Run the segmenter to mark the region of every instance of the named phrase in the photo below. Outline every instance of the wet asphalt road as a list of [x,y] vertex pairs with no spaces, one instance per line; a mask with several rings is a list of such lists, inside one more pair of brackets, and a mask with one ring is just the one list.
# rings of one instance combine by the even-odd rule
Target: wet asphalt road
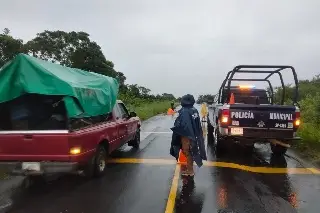
[[169,154],[171,136],[169,128],[173,125],[173,118],[169,116],[157,116],[143,123],[141,148],[136,151],[126,146],[113,153],[111,162],[108,166],[108,174],[102,178],[88,181],[76,176],[62,176],[44,183],[34,183],[18,197],[14,199],[13,206],[9,213],[151,213],[168,213],[172,212],[183,213],[210,213],[214,212],[225,213],[239,213],[290,212],[317,213],[320,206],[320,175],[316,169],[305,169],[311,166],[301,162],[293,152],[288,152],[288,156],[277,158],[272,156],[268,146],[264,145],[257,145],[255,153],[251,156],[241,153],[242,148],[237,145],[225,156],[217,158],[211,147],[207,146],[209,162],[204,166],[196,170],[195,179],[181,178],[179,174],[180,168]]

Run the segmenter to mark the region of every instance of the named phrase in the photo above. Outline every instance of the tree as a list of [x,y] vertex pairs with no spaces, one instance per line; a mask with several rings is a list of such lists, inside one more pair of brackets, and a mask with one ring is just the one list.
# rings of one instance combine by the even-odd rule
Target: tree
[[125,82],[126,78],[124,74],[121,72],[116,72],[116,76],[115,77],[118,81],[120,86],[120,90],[124,90],[125,88]]
[[23,52],[23,42],[21,39],[17,39],[13,38],[10,34],[10,30],[7,28],[6,27],[1,35],[0,33],[0,67],[1,67],[6,63],[11,60],[19,53]]
[[46,31],[37,34],[37,37],[26,43],[25,48],[28,53],[36,57],[53,62],[57,62],[62,65],[94,72],[105,75],[113,77],[119,77],[119,83],[123,85],[124,83],[125,77],[122,72],[122,74],[118,74],[114,69],[114,64],[110,61],[106,60],[101,48],[97,43],[90,40],[88,33],[82,32],[78,32],[50,31],[46,30]]
[[126,86],[128,87],[128,93],[133,96],[136,97],[140,97],[140,93],[139,86],[136,84],[132,84],[134,85],[130,85]]
[[205,102],[209,104],[212,104],[214,99],[215,95],[205,94],[207,95],[200,95],[197,100],[197,102],[196,100],[197,104],[200,104]]
[[8,28],[4,28],[3,33],[3,35],[9,35],[10,34],[10,30]]
[[142,86],[139,86],[138,88],[139,90],[139,94],[140,92],[141,96],[148,98],[149,94],[151,90]]
[[175,100],[175,96],[173,94],[163,93],[162,96],[164,99],[171,100]]

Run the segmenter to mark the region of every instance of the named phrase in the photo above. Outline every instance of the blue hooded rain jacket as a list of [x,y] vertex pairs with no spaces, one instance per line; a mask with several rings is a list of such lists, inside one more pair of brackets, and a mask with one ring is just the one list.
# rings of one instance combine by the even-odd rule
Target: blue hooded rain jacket
[[174,125],[171,129],[173,131],[170,152],[170,154],[178,160],[179,152],[182,147],[181,140],[181,136],[188,137],[191,141],[191,152],[193,159],[200,168],[203,165],[202,160],[207,160],[203,135],[199,114],[197,109],[193,107],[195,100],[193,96],[189,94],[182,97],[181,104],[182,108],[178,111],[179,115],[176,119]]

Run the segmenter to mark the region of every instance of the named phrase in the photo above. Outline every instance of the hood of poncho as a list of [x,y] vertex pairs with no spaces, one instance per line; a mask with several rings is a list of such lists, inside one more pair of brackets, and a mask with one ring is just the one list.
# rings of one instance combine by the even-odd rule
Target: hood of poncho
[[184,107],[193,107],[194,103],[195,105],[195,100],[193,95],[189,94],[185,95],[181,98],[181,106]]

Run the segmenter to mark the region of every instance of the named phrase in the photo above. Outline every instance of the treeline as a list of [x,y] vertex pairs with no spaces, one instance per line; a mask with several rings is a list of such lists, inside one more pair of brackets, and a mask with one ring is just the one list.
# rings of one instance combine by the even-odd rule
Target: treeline
[[199,95],[199,96],[196,102],[198,104],[204,103],[211,104],[213,103],[215,95],[206,94],[204,95]]
[[[300,80],[298,85],[299,89],[299,93],[298,102],[300,107],[302,123],[298,133],[304,139],[296,144],[297,148],[303,151],[307,151],[308,155],[315,158],[319,159],[320,163],[320,116],[320,75],[317,75],[310,80]],[[292,103],[292,98],[294,94],[294,85],[285,85],[285,103]],[[275,91],[275,102],[279,103],[281,96],[282,92],[282,88],[278,87]]]
[[11,37],[9,28],[5,28],[0,35],[0,67],[15,57],[19,53],[25,53],[38,58],[46,60],[66,66],[94,72],[116,78],[119,82],[120,88],[119,98],[123,100],[130,105],[137,106],[147,102],[162,101],[175,101],[176,99],[174,95],[165,93],[157,95],[150,94],[150,89],[135,84],[131,85],[125,83],[127,77],[121,72],[116,70],[113,62],[106,59],[99,45],[95,42],[90,40],[88,32],[79,32],[49,31],[47,30],[36,35],[36,37],[29,41],[24,41],[21,39]]

